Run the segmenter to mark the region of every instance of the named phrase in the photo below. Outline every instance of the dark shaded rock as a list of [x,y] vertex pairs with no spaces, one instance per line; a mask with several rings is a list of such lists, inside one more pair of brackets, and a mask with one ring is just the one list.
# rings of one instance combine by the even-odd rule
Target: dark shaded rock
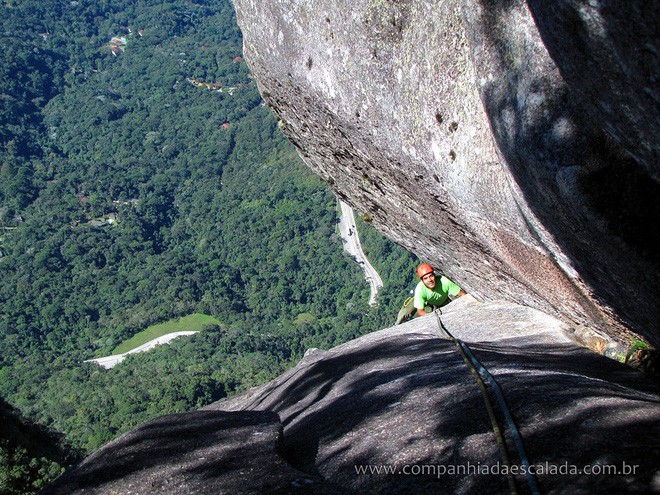
[[[489,494],[510,493],[503,460],[480,389],[453,342],[442,337],[434,314],[388,329],[376,332],[327,351],[310,350],[297,366],[271,382],[193,413],[166,416],[144,425],[102,448],[44,492],[48,494],[79,493],[117,494],[140,493],[308,493]],[[660,398],[658,385],[632,369],[575,344],[560,321],[535,310],[506,302],[479,303],[464,297],[443,308],[442,323],[451,334],[465,341],[498,383],[519,432],[541,493],[649,493],[660,490]],[[488,394],[505,441],[519,493],[528,493],[521,463],[502,412],[489,389]]]
[[181,414],[168,415],[147,423],[108,444],[61,477],[52,485],[42,491],[42,495],[69,494],[186,494],[295,493],[339,493],[320,483],[318,477],[299,472],[289,466],[279,454],[282,427],[276,414],[267,412],[238,412],[198,411]]
[[[620,36],[630,25],[629,13],[637,20],[645,8],[635,7],[612,12],[612,6],[581,1],[566,1],[543,7],[540,2],[528,2],[537,14],[532,18],[525,2],[495,1],[486,3],[466,2],[464,7],[475,70],[480,77],[478,87],[497,144],[512,178],[514,194],[533,231],[547,233],[569,260],[580,284],[586,283],[597,306],[610,306],[617,311],[615,317],[645,333],[653,340],[658,329],[656,297],[658,290],[658,231],[648,227],[660,220],[660,186],[657,181],[657,160],[650,167],[650,156],[657,153],[658,143],[648,137],[648,118],[655,121],[651,128],[658,125],[658,107],[647,92],[636,93],[640,84],[653,85],[649,70],[631,71],[628,79],[623,77],[620,64],[613,62],[613,48],[631,42],[630,35]],[[626,49],[631,51],[649,43],[648,29],[658,25],[656,12],[641,23],[641,37]],[[643,51],[625,62],[638,67]],[[544,40],[551,40],[552,59]],[[607,330],[608,324],[602,320],[600,327]],[[599,315],[592,313],[590,319],[598,319]],[[541,34],[538,25],[545,26]]]
[[[505,476],[496,473],[502,462],[482,397],[471,373],[452,343],[441,338],[433,315],[360,338],[331,350],[309,353],[297,367],[270,383],[241,395],[216,403],[208,408],[223,410],[264,410],[277,412],[284,426],[285,456],[296,468],[319,475],[345,489],[368,493],[505,493],[508,489]],[[539,468],[536,478],[541,493],[649,492],[660,489],[660,446],[660,399],[656,385],[629,368],[583,349],[563,334],[561,322],[531,309],[506,303],[468,304],[457,301],[447,308],[441,320],[453,335],[465,341],[499,383],[523,440],[530,464]],[[365,466],[394,468],[395,474],[357,474]],[[587,475],[584,470],[618,469],[619,474]],[[525,486],[524,476],[516,476],[519,486]],[[512,463],[520,468],[520,460],[512,454]],[[512,442],[507,450],[515,452]],[[452,468],[459,473],[446,474]]]
[[[660,181],[660,158],[658,154],[658,137],[660,133],[660,122],[658,118],[660,65],[658,38],[660,23],[660,11],[652,1],[627,2],[619,0],[603,2],[591,2],[583,0],[566,0],[551,2],[528,0],[528,4],[547,50],[577,101],[587,102],[584,106],[590,117],[599,121],[608,134],[614,139],[643,166],[656,181]],[[589,73],[598,77],[585,77]]]
[[659,234],[660,212],[658,173],[657,9],[648,1],[625,7],[623,2],[490,0],[377,2],[336,0],[314,1],[233,1],[244,37],[244,52],[264,98],[307,164],[327,182],[336,194],[370,218],[390,238],[435,265],[481,300],[504,298],[542,310],[572,324],[587,326],[616,340],[630,341],[636,332],[657,345],[660,308]]

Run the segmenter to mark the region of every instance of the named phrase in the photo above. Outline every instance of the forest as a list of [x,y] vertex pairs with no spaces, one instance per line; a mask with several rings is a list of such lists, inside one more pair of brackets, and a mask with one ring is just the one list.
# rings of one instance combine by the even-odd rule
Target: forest
[[[368,306],[369,288],[358,265],[343,252],[337,226],[337,201],[326,185],[306,168],[262,101],[241,52],[241,35],[229,0],[4,0],[1,7],[3,62],[0,66],[0,401],[0,494],[32,494],[82,457],[131,428],[160,415],[191,410],[269,380],[297,362],[309,347],[327,348],[391,324],[412,283],[416,258],[380,235],[367,221],[358,223],[363,248],[385,283],[376,306]],[[116,346],[148,326],[193,313],[211,315],[221,322],[195,335],[129,358],[109,371],[84,360],[109,354]]]

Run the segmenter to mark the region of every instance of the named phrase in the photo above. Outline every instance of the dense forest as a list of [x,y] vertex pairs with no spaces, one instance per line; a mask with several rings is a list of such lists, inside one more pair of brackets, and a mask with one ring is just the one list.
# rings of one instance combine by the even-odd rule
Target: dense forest
[[[415,258],[360,221],[362,245],[386,284],[375,307],[368,306],[369,288],[358,265],[343,252],[337,228],[337,202],[324,183],[306,169],[264,105],[241,55],[241,37],[229,0],[5,0],[0,7],[3,62],[0,69],[0,390],[4,417],[22,425],[0,441],[0,494],[32,493],[76,459],[144,421],[163,414],[193,409],[268,380],[295,363],[309,346],[326,348],[391,324],[412,281]],[[109,354],[116,345],[152,324],[196,312],[211,315],[223,322],[193,336],[130,358],[109,371],[84,360]],[[34,449],[25,431],[37,431],[54,443],[52,449]]]

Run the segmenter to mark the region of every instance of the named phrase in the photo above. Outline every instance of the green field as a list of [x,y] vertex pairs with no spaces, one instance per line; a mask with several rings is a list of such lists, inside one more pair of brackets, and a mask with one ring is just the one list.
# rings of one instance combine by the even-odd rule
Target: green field
[[113,355],[125,353],[142,345],[158,337],[175,332],[186,331],[200,331],[209,325],[220,324],[218,320],[211,316],[203,314],[196,313],[179,318],[174,319],[163,323],[152,325],[117,346],[112,352]]

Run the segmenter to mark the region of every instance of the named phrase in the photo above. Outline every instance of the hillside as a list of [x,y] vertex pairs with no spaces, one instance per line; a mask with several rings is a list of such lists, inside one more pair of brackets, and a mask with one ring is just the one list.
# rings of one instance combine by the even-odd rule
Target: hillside
[[23,417],[20,412],[0,398],[0,492],[4,494],[23,493],[32,493],[41,488],[50,480],[60,475],[66,467],[81,459],[81,453],[74,450],[66,442],[61,435],[40,425],[35,424]]
[[[129,429],[162,414],[187,411],[271,379],[298,360],[308,346],[328,347],[383,326],[396,312],[400,297],[411,281],[415,258],[373,232],[366,232],[364,246],[386,282],[377,307],[368,306],[369,288],[358,265],[343,253],[337,228],[336,197],[305,167],[264,105],[242,56],[242,40],[230,1],[65,2],[27,0],[1,4],[3,60],[0,72],[0,395],[31,420],[63,433],[72,445],[89,453]],[[131,358],[108,372],[84,360],[110,354],[117,345],[152,325],[196,313],[211,315],[221,323],[186,341]]]
[[[649,377],[594,352],[623,355],[642,345],[645,357],[654,355],[660,298],[657,143],[650,138],[657,127],[657,10],[640,3],[611,10],[609,3],[569,1],[548,9],[538,2],[318,1],[149,2],[108,4],[4,2],[4,33],[9,43],[3,123],[0,392],[35,420],[65,432],[73,444],[93,453],[49,487],[45,493],[255,493],[365,493],[500,493],[536,480],[542,493],[647,492],[658,491],[658,387]],[[411,280],[415,257],[377,236],[371,225],[454,279],[475,297],[456,301],[440,317],[445,326],[466,342],[500,384],[505,403],[486,408],[473,373],[431,316],[387,329]],[[103,354],[150,324],[197,312],[214,316],[221,324],[105,371],[80,361]],[[327,188],[357,211],[365,250],[384,280],[378,306],[371,307],[359,267],[342,253],[336,223],[336,201]],[[15,82],[15,72],[30,81],[25,90]],[[515,439],[518,429],[527,455]]]

